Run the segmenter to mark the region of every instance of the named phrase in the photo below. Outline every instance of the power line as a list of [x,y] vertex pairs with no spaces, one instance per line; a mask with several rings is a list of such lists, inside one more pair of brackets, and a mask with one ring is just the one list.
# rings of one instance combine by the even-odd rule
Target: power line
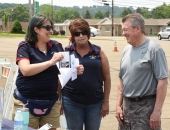
[[[135,8],[140,7],[146,7],[150,9],[152,9],[158,6],[161,6],[164,2],[157,0],[156,2],[156,0],[152,1],[148,1],[148,2],[141,1],[139,5],[139,2],[136,0],[129,0],[128,2],[126,1],[127,2],[122,2],[121,0],[121,2],[117,0],[115,0],[114,3],[115,6],[132,7],[137,7]],[[104,3],[107,3],[111,5],[110,2],[111,4],[111,0],[105,0],[106,2]],[[96,0],[101,2],[103,1],[101,0]],[[167,4],[168,6],[168,2],[165,2]],[[170,6],[170,1],[169,4]]]

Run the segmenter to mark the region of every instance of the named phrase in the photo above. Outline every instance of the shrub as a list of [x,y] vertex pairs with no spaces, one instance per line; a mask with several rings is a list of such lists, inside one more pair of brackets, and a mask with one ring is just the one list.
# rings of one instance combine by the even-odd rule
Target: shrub
[[11,30],[11,33],[18,33],[21,34],[19,33],[23,34],[22,27],[19,21],[20,20],[15,20]]
[[159,34],[156,32],[154,32],[154,36],[157,36]]
[[55,30],[53,30],[53,35],[59,35],[59,32]]
[[60,35],[65,35],[65,31],[64,30],[60,30]]

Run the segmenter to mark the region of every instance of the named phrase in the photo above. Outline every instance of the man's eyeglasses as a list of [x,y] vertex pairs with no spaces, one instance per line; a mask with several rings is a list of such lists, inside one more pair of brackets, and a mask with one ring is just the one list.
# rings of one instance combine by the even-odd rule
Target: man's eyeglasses
[[87,35],[87,32],[85,31],[81,32],[74,32],[74,35],[77,37],[81,35],[79,34],[86,35]]
[[48,31],[50,31],[52,29],[53,31],[53,26],[47,25],[45,26],[41,26],[38,28],[44,28]]

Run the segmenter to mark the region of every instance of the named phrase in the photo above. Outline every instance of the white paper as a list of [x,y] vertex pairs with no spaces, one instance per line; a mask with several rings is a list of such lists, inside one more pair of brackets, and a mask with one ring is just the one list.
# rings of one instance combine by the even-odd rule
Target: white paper
[[69,54],[69,52],[59,52],[63,54],[64,58],[64,59],[59,62],[56,63],[58,64],[56,64],[60,72],[60,75],[58,75],[62,88],[63,88],[70,79],[70,77],[72,81],[76,79],[77,77],[77,70],[76,68],[79,64],[79,60],[77,57],[76,59],[73,53],[70,57]]
[[72,76],[72,81],[76,79],[77,77],[77,69],[76,68],[79,64],[79,60],[80,59],[76,58],[75,57],[73,54],[69,57],[71,57],[71,62]]
[[67,128],[67,124],[66,119],[64,114],[62,115],[60,115],[60,126],[62,130],[69,130]]
[[60,70],[59,68],[60,74],[61,75],[58,75],[62,88],[63,88],[70,79],[72,75],[71,70],[71,68],[61,68]]
[[58,61],[59,65],[58,63],[58,68],[70,68],[70,61],[69,52],[59,52],[65,57],[59,62]]
[[48,124],[43,125],[39,130],[49,130],[52,126],[53,125],[46,123]]

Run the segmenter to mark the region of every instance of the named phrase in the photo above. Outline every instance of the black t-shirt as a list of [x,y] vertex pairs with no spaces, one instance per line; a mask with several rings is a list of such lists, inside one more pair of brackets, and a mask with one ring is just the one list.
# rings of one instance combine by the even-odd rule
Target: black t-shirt
[[[17,88],[21,95],[25,97],[26,98],[35,99],[39,99],[43,100],[48,99],[53,99],[56,95],[58,87],[58,75],[59,71],[56,65],[54,65],[39,73],[38,74],[31,76],[23,76],[19,68],[16,83]],[[56,41],[52,40],[50,40],[47,44],[47,53],[46,55],[38,49],[39,48],[34,45],[36,44],[31,44],[27,42],[23,41],[19,44],[17,54],[16,64],[19,60],[26,59],[30,60],[30,64],[39,63],[47,61],[51,59],[53,55],[54,52],[59,52],[63,51],[63,48],[61,44]]]
[[100,51],[100,47],[90,43],[89,41],[89,44],[91,48],[89,52],[89,53],[82,57],[80,56],[76,50],[76,47],[74,42],[70,47],[66,48],[68,49],[66,50],[70,52],[70,56],[72,54],[74,54],[76,58],[79,58],[79,62],[84,66],[84,71],[82,75],[78,75],[76,80],[71,81],[70,79],[69,81],[65,86],[63,89],[63,95],[67,96],[73,101],[81,104],[85,104],[88,105],[97,103],[103,100],[104,99],[103,88],[102,66],[101,61]]

